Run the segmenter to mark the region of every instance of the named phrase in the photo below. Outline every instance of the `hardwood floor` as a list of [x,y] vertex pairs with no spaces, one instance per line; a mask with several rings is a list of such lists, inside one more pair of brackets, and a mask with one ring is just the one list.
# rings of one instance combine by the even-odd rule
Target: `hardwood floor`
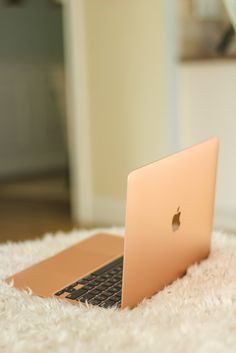
[[42,178],[20,182],[7,184],[8,183],[0,184],[0,242],[4,242],[8,240],[14,241],[18,241],[35,238],[49,232],[55,232],[59,230],[68,231],[73,228],[73,224],[70,215],[69,193],[65,191],[64,185],[63,176],[55,176],[57,177]]
[[55,232],[59,230],[67,231],[73,228],[72,220],[70,219],[69,204],[65,202],[45,201],[13,200],[15,199],[6,200],[2,199],[0,201],[0,242],[4,242],[8,240],[15,241],[30,239],[40,236],[47,232]]

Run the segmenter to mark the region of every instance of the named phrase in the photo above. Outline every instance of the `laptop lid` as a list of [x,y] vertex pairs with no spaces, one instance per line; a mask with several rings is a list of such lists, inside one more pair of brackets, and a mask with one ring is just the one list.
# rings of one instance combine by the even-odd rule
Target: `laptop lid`
[[214,138],[133,171],[128,176],[126,212],[123,279],[122,292],[122,307],[134,307],[145,297],[151,296],[183,274],[190,265],[207,257],[209,253],[212,227],[218,148],[218,139]]

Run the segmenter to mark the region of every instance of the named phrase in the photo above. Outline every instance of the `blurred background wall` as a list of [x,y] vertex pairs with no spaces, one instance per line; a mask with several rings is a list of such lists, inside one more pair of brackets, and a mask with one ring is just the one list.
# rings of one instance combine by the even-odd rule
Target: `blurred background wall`
[[[175,45],[174,37],[170,37],[169,28],[172,24],[175,8],[162,1],[140,1],[130,0],[126,2],[85,0],[67,2],[68,12],[64,22],[69,26],[67,40],[73,38],[72,31],[78,34],[68,50],[68,63],[72,65],[71,84],[76,91],[76,95],[69,93],[68,101],[74,108],[68,113],[73,115],[70,131],[71,151],[72,156],[78,154],[71,165],[74,175],[72,187],[74,200],[74,217],[86,223],[123,224],[125,203],[127,175],[131,170],[169,153],[174,142],[176,111],[173,115],[170,106],[175,107],[175,78],[173,56]],[[83,112],[76,102],[86,101],[87,107]],[[86,155],[86,160],[78,153],[81,147]],[[83,144],[84,136],[79,136],[80,132],[86,136],[86,140]],[[76,183],[80,183],[79,188],[73,187]],[[80,144],[86,145],[86,151]],[[77,58],[75,63],[71,57]],[[86,89],[86,97],[83,96]]]
[[66,167],[66,147],[61,124],[64,124],[65,116],[63,109],[63,99],[62,90],[64,70],[63,64],[64,60],[62,36],[62,18],[60,8],[47,1],[30,0],[20,2],[0,1],[0,130],[0,177],[20,175]]
[[[215,135],[220,137],[221,147],[216,205],[215,225],[219,227],[235,229],[236,225],[234,218],[236,207],[234,195],[236,170],[232,165],[232,152],[236,147],[233,135],[235,128],[235,48],[235,34],[223,1],[182,0],[178,1],[128,1],[124,2],[91,0],[75,2],[70,0],[70,10],[81,24],[78,28],[75,20],[70,29],[79,35],[73,43],[74,51],[68,53],[78,59],[74,64],[74,72],[79,74],[72,78],[74,88],[78,86],[76,98],[86,103],[85,113],[78,108],[71,113],[82,124],[73,130],[71,141],[78,130],[84,131],[85,124],[87,140],[84,144],[88,163],[80,156],[74,159],[72,165],[75,184],[80,184],[74,194],[75,200],[74,217],[89,223],[123,223],[126,177],[129,171],[136,167]],[[71,150],[72,154],[79,149],[79,145]],[[83,68],[76,71],[78,61]],[[82,135],[79,141],[83,141]]]
[[223,0],[129,0],[123,1],[109,0],[1,0],[0,6],[0,239],[20,239],[37,236],[48,231],[67,230],[75,226],[124,225],[124,218],[127,174],[133,169],[214,135],[219,135],[221,142],[221,147],[216,204],[215,226],[234,231],[236,227],[235,216],[236,170],[234,158],[235,142],[235,71],[236,45],[235,34]]
[[68,229],[70,225],[68,188],[67,184],[68,166],[66,132],[65,110],[64,55],[62,15],[62,5],[56,5],[53,1],[41,0],[0,0],[0,7],[0,240],[12,239],[16,240],[38,236],[46,232],[60,229]]
[[179,53],[177,62],[178,72],[178,87],[177,91],[179,104],[179,138],[181,147],[185,147],[214,135],[220,136],[220,156],[219,160],[215,218],[215,226],[225,229],[236,230],[236,203],[235,199],[236,191],[235,179],[236,175],[236,166],[234,154],[236,147],[234,132],[236,128],[236,91],[235,87],[236,73],[236,39],[235,32],[230,22],[230,18],[223,1],[218,0],[208,1],[195,0],[191,1],[182,0],[177,8],[178,25],[180,33],[179,40]]
[[62,20],[61,7],[56,6],[53,1],[21,0],[1,0],[0,5],[0,28],[1,52],[0,56],[2,60],[15,63],[16,62],[47,63],[62,63],[64,55],[63,53]]

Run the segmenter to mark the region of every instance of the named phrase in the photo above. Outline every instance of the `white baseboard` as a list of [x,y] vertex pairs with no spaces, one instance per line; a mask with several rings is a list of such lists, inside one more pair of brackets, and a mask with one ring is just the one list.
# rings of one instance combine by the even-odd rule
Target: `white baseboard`
[[113,199],[105,198],[95,198],[93,201],[93,218],[92,222],[96,224],[103,224],[115,226],[124,225],[125,219],[125,201]]
[[236,211],[235,209],[221,208],[216,208],[215,212],[214,221],[214,226],[216,229],[234,231],[235,233],[236,229]]

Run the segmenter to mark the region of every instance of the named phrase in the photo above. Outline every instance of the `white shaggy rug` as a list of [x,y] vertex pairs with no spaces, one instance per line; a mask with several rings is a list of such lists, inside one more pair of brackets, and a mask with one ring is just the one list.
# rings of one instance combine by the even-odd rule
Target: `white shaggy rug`
[[[43,299],[20,292],[0,281],[0,353],[28,352],[32,353],[45,352],[67,353],[100,352],[104,353],[123,352],[172,353],[199,352],[203,353],[236,352],[236,237],[214,232],[211,256],[199,265],[192,266],[184,277],[179,279],[149,300],[145,300],[136,308],[132,310],[119,310],[91,307],[73,306],[56,299]],[[69,234],[47,235],[39,240],[5,244],[0,246],[0,277],[3,278],[59,251],[96,232],[94,231],[75,231]],[[114,234],[118,231],[122,233],[122,229],[113,229]]]

